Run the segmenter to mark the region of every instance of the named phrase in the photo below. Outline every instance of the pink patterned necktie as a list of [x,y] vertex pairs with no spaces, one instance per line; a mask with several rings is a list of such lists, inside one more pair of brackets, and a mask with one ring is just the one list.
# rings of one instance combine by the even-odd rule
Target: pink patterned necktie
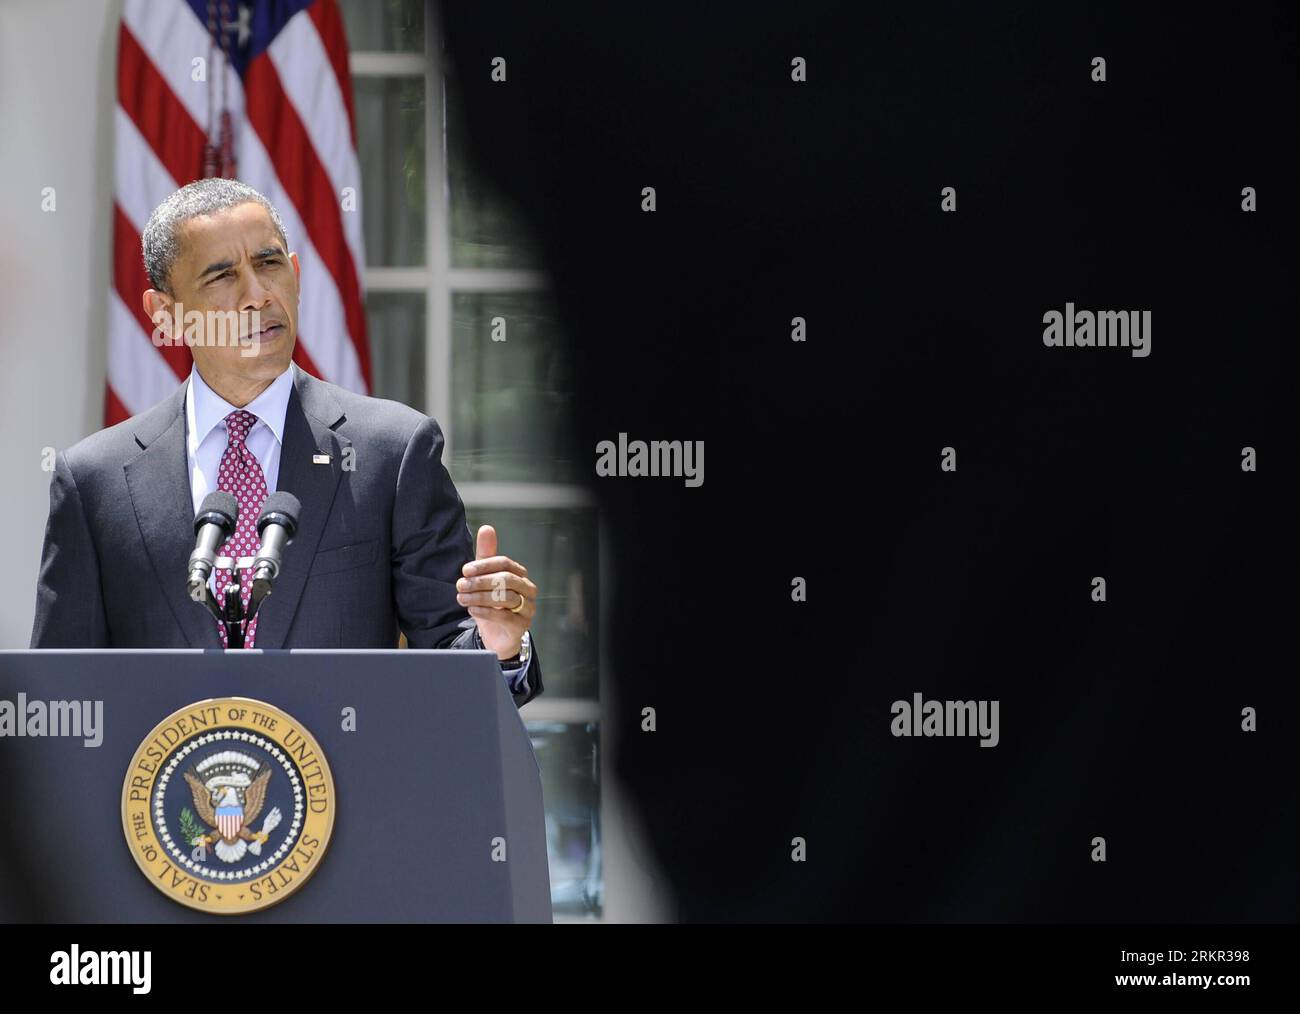
[[[268,493],[264,475],[256,456],[246,446],[246,438],[258,420],[256,416],[244,410],[236,410],[224,418],[229,442],[220,463],[217,489],[234,494],[240,507],[236,532],[220,549],[218,555],[237,558],[255,556],[260,543],[256,525]],[[249,606],[252,582],[252,570],[243,570],[241,574],[241,596],[245,612]],[[245,629],[245,648],[253,648],[257,621],[256,617]],[[232,571],[222,569],[218,583],[222,589],[229,583]],[[228,647],[228,640],[224,626],[219,623],[219,634],[223,647]],[[218,595],[219,606],[225,601],[223,595]]]

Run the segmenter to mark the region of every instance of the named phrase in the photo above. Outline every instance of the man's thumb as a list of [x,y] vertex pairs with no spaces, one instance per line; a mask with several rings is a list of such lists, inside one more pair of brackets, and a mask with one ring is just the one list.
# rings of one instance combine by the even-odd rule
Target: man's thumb
[[476,542],[476,559],[482,559],[497,555],[497,537],[494,528],[489,525],[482,525],[478,530]]

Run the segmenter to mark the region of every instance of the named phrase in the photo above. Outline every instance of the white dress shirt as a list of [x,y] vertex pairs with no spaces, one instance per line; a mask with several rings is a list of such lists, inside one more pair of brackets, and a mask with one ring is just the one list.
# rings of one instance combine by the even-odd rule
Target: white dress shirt
[[[220,463],[229,443],[224,419],[237,409],[211,390],[194,366],[191,371],[186,397],[187,454],[193,505],[196,514],[206,494],[216,489]],[[293,386],[292,367],[289,367],[244,409],[258,418],[244,442],[261,466],[268,494],[276,491],[287,407]]]

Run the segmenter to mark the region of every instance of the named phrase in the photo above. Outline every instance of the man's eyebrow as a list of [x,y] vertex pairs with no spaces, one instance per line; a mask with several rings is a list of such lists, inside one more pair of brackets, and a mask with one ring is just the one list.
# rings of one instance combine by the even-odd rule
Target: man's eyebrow
[[283,251],[277,246],[268,246],[257,251],[253,256],[256,260],[272,256],[283,256]]

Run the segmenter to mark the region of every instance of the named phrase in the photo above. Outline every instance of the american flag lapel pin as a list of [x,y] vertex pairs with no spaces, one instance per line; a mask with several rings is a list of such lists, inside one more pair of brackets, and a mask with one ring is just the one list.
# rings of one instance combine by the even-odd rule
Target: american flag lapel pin
[[329,454],[315,453],[313,456],[313,464],[324,465],[329,465],[331,461],[331,457]]

